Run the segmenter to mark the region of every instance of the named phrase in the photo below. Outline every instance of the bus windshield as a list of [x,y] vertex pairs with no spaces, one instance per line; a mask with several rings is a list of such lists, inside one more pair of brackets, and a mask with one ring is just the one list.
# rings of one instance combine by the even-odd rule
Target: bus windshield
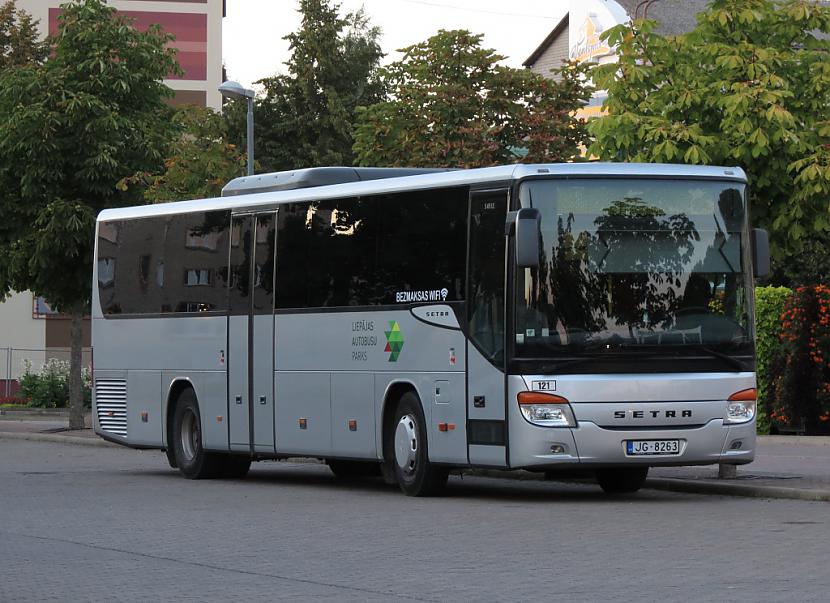
[[539,209],[542,214],[540,268],[516,270],[514,316],[515,354],[516,358],[547,358],[558,356],[581,356],[596,352],[632,348],[684,352],[720,354],[752,354],[753,327],[749,299],[752,275],[747,273],[747,218],[742,183],[710,180],[572,179],[525,181],[520,187],[520,205]]

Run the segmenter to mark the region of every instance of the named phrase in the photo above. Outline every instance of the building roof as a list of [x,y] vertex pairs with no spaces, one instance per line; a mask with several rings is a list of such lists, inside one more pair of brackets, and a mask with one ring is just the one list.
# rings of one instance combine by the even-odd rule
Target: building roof
[[[615,0],[618,4],[624,8],[630,17],[642,17],[647,8],[647,17],[658,22],[656,31],[663,35],[675,35],[687,32],[694,28],[697,23],[696,17],[698,13],[704,10],[710,0]],[[561,33],[567,35],[570,14],[566,14],[542,42],[522,64],[527,67],[534,65],[539,58]]]
[[678,35],[689,31],[697,25],[696,15],[705,9],[710,0],[616,0],[626,11],[632,17],[642,18],[645,16],[658,22],[656,31],[663,35]]
[[533,65],[558,36],[564,33],[566,36],[569,24],[569,13],[566,14],[542,42],[523,63],[523,66],[529,67]]

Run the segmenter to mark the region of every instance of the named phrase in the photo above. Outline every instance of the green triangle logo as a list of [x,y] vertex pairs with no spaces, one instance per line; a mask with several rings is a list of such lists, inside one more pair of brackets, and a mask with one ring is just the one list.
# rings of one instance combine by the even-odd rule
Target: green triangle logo
[[397,321],[388,321],[389,329],[390,330],[384,331],[386,337],[387,343],[384,351],[390,353],[389,362],[396,362],[401,352],[404,343],[404,339]]

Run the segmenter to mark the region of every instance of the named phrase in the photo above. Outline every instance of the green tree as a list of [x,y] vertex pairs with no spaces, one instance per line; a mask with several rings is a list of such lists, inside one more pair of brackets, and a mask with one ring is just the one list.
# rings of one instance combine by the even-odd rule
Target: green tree
[[123,190],[136,185],[142,187],[144,199],[150,203],[206,198],[220,196],[222,187],[229,181],[246,173],[246,158],[236,146],[227,142],[227,124],[221,115],[211,109],[192,105],[184,105],[177,109],[172,120],[178,134],[171,145],[162,172],[153,174],[142,172],[123,180],[120,184]]
[[27,289],[45,297],[54,308],[72,315],[70,395],[71,405],[70,428],[83,427],[81,376],[81,318],[89,303],[95,215],[102,209],[135,203],[140,197],[137,190],[122,191],[115,186],[121,179],[138,171],[156,171],[160,167],[169,135],[171,111],[163,99],[172,94],[161,79],[178,69],[174,51],[166,47],[172,38],[154,27],[141,34],[102,0],[77,0],[63,5],[57,34],[53,41],[50,57],[44,64],[5,70],[0,75],[0,186],[3,214],[0,224],[0,294]]
[[360,110],[355,132],[355,151],[360,165],[474,167],[519,161],[530,162],[565,161],[579,159],[581,146],[586,140],[585,123],[573,114],[590,97],[590,88],[583,83],[583,69],[572,64],[560,69],[561,81],[546,79],[525,69],[516,69],[498,65],[505,57],[481,46],[482,37],[465,30],[441,31],[426,41],[403,49],[404,57],[381,70],[382,77],[390,91],[390,99]]
[[699,164],[741,165],[749,175],[753,222],[770,229],[775,258],[780,262],[800,251],[804,242],[830,232],[828,201],[830,197],[830,40],[816,35],[830,33],[830,7],[810,0],[713,0],[699,16],[697,28],[683,35],[664,37],[653,32],[654,22],[644,21],[616,27],[606,33],[607,40],[616,46],[619,63],[595,67],[591,74],[597,86],[608,90],[607,115],[589,125],[595,140],[589,151],[602,159]]
[[[352,150],[352,127],[356,107],[380,100],[383,90],[375,73],[382,55],[378,40],[381,31],[376,27],[371,27],[363,10],[340,17],[338,5],[326,0],[300,0],[298,6],[303,18],[299,30],[285,37],[290,44],[291,56],[287,62],[288,74],[275,76],[256,82],[263,86],[264,94],[255,101],[255,157],[264,170],[269,171],[326,165],[351,165],[354,160]],[[245,130],[245,103],[238,102],[226,105],[233,128],[231,140],[242,140]]]
[[40,63],[46,58],[48,47],[46,43],[39,40],[37,21],[33,20],[29,14],[22,10],[16,9],[14,0],[8,0],[0,6],[0,72],[7,68]]

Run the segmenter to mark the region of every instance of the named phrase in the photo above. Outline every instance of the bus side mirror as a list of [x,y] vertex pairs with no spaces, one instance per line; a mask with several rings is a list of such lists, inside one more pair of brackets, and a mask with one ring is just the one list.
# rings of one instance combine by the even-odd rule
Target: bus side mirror
[[537,208],[522,208],[516,213],[515,226],[515,251],[516,263],[519,268],[539,268],[540,243],[541,213]]
[[770,257],[768,232],[765,229],[752,229],[752,250],[753,272],[754,277],[759,277],[768,276],[770,269]]

